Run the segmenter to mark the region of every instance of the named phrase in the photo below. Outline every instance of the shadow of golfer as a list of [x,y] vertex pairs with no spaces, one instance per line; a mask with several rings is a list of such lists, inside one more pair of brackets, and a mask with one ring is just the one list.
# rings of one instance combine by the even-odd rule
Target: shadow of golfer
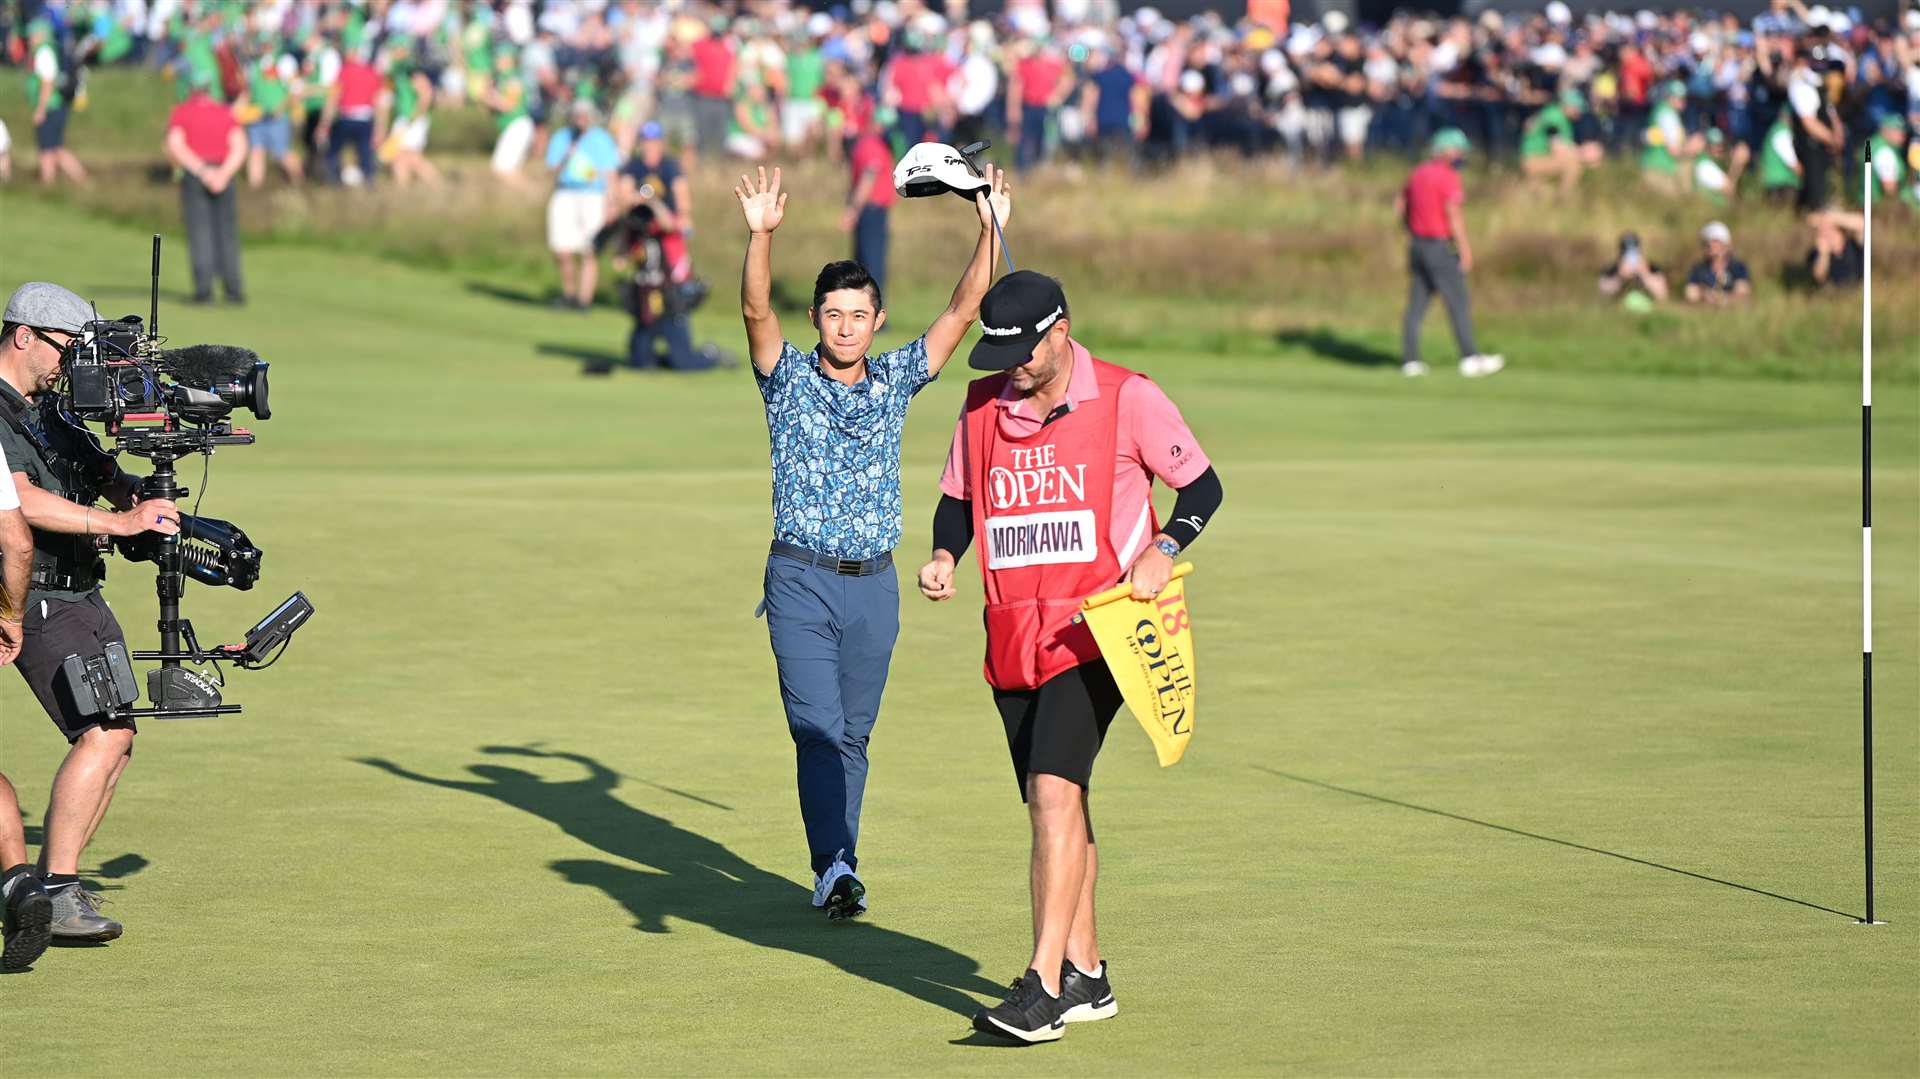
[[527,747],[487,746],[480,752],[570,762],[586,770],[579,780],[549,780],[528,771],[491,764],[469,765],[475,780],[445,779],[418,774],[385,759],[355,759],[404,779],[488,797],[551,822],[569,836],[620,860],[570,859],[548,865],[570,883],[596,887],[624,906],[642,932],[668,933],[670,918],[704,925],[749,944],[815,957],[846,972],[966,1016],[981,1006],[969,993],[998,998],[1005,990],[980,975],[977,961],[938,944],[866,922],[828,922],[808,904],[810,889],[752,864],[719,843],[627,804],[613,794],[622,777],[598,761],[581,754]]

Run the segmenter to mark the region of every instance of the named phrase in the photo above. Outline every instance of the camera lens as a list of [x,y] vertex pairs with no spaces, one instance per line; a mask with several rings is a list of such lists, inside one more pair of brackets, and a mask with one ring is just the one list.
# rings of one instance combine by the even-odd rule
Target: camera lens
[[268,364],[263,361],[256,364],[253,370],[249,395],[250,399],[248,406],[257,418],[264,420],[269,419],[271,414],[269,402]]

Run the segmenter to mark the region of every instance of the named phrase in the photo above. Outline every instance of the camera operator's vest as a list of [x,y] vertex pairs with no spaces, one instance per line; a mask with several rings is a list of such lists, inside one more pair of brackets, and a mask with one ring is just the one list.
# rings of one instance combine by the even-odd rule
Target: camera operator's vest
[[986,594],[986,680],[998,690],[1030,689],[1075,666],[1100,659],[1101,652],[1087,627],[1075,620],[1082,598],[1115,585],[1124,572],[1110,539],[1120,387],[1138,373],[1094,359],[1099,394],[1023,439],[1008,438],[1001,428],[997,399],[1008,381],[1005,373],[970,382],[965,417],[972,514]]
[[[35,486],[75,503],[89,505],[98,498],[105,479],[102,473],[113,466],[110,458],[87,444],[62,420],[47,421],[46,414],[24,400],[8,386],[0,383],[0,421],[19,434],[32,452],[23,460],[8,459],[9,468],[27,475]],[[93,589],[104,577],[104,563],[93,538],[35,529],[31,577],[31,591],[84,592]]]

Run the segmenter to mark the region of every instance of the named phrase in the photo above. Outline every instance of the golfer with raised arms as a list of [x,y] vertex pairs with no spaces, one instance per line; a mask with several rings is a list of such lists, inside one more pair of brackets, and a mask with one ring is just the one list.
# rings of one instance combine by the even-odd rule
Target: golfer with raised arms
[[[1068,1022],[1108,1018],[1118,1010],[1095,934],[1094,897],[1097,861],[1089,804],[1091,766],[1123,698],[1089,630],[1074,617],[1083,598],[1128,580],[1136,598],[1150,599],[1165,589],[1178,556],[1209,523],[1223,498],[1220,482],[1193,434],[1164,392],[1141,374],[1095,359],[1072,335],[1066,298],[1058,281],[1030,270],[1005,275],[981,301],[982,337],[970,354],[971,367],[997,373],[971,382],[940,484],[932,558],[920,571],[919,588],[930,601],[953,597],[956,560],[978,534],[986,600],[986,676],[1002,719],[1021,797],[1028,804],[1032,836],[1030,881],[1034,944],[1030,962],[1003,1002],[974,1016],[977,1031],[1025,1042],[1057,1040]],[[1157,524],[1149,495],[1155,478],[1179,490],[1169,523]]]
[[741,289],[742,309],[755,377],[764,401],[771,446],[773,540],[764,575],[764,605],[787,723],[795,746],[799,799],[815,880],[812,904],[837,920],[867,908],[856,852],[871,738],[898,629],[898,584],[890,554],[901,536],[900,441],[910,399],[935,378],[977,316],[998,252],[993,217],[1007,221],[1011,202],[1003,174],[990,167],[981,176],[961,171],[952,178],[970,192],[981,224],[975,251],[948,304],[924,335],[895,350],[869,356],[875,335],[887,319],[880,289],[864,266],[851,260],[826,264],[816,279],[810,316],[819,342],[806,352],[785,340],[770,299],[772,235],[783,220],[786,201],[779,169],[742,180],[735,190],[749,232]]

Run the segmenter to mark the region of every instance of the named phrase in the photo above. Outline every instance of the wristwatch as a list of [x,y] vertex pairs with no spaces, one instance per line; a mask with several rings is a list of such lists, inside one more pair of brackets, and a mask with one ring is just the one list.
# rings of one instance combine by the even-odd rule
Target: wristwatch
[[1182,549],[1179,543],[1169,538],[1163,538],[1155,541],[1153,546],[1161,552],[1171,558],[1179,555]]

